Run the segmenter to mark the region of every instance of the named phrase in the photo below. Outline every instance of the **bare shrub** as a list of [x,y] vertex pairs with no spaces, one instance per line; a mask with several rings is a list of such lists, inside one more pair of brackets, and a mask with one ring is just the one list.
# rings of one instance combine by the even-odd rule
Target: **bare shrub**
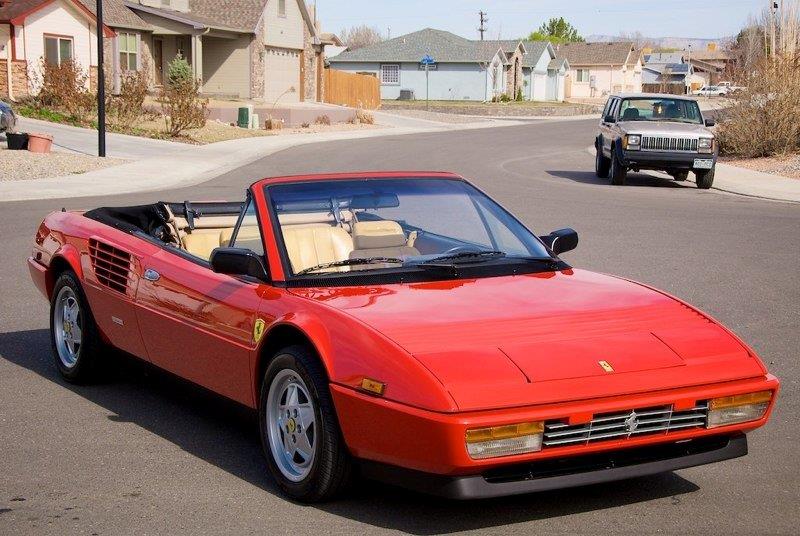
[[136,71],[124,73],[121,77],[120,90],[119,94],[116,99],[115,113],[120,123],[127,125],[132,125],[142,116],[144,101],[147,95],[148,87],[147,79],[144,73]]
[[72,60],[65,60],[58,64],[47,62],[43,57],[40,61],[41,68],[33,77],[41,76],[40,80],[34,80],[41,88],[37,98],[38,104],[43,107],[50,108],[65,112],[70,117],[83,120],[90,114],[94,106],[94,97],[86,88],[88,78],[78,63]]
[[734,105],[724,112],[718,131],[722,153],[746,157],[760,157],[791,152],[800,150],[800,56],[787,56],[762,59],[751,73],[741,73],[747,87],[736,94]]
[[168,133],[175,138],[188,128],[202,128],[206,124],[208,100],[200,97],[200,82],[194,79],[189,66],[185,59],[179,55],[169,64],[168,75],[168,83],[164,88],[159,98],[159,102],[164,110]]
[[265,130],[282,130],[284,123],[282,119],[278,119],[270,117],[265,120]]
[[329,116],[325,114],[324,114],[317,117],[314,122],[318,125],[331,125],[331,120]]
[[358,108],[355,114],[356,124],[367,124],[372,125],[375,121],[373,114],[367,111],[362,108]]

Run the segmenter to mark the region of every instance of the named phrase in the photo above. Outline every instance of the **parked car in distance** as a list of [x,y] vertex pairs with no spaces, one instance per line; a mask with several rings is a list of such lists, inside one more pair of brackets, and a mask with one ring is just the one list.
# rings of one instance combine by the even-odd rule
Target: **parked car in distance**
[[738,86],[728,81],[722,81],[715,85],[728,90],[727,94],[731,94],[736,93],[745,89],[747,89],[743,86]]
[[597,176],[603,178],[610,177],[613,185],[624,185],[628,171],[653,170],[663,171],[671,175],[677,182],[686,180],[690,171],[694,173],[698,189],[709,189],[713,184],[718,147],[714,134],[707,127],[714,126],[714,121],[704,118],[696,101],[690,97],[665,94],[619,94],[610,96],[604,108],[595,142],[596,156],[595,168]]
[[0,101],[0,132],[14,132],[16,125],[16,116],[11,106],[5,102]]
[[100,375],[113,346],[257,411],[266,466],[285,495],[308,503],[334,498],[356,474],[452,498],[487,498],[631,478],[739,457],[747,454],[747,433],[767,423],[780,386],[753,351],[718,322],[677,298],[630,280],[571,267],[560,256],[578,246],[578,234],[569,228],[537,236],[506,210],[460,176],[440,172],[373,172],[268,178],[253,183],[242,200],[231,202],[165,202],[48,214],[37,230],[28,264],[34,284],[50,302],[50,326],[54,365],[68,382],[86,382]]
[[704,86],[699,89],[694,91],[692,95],[701,96],[718,96],[720,97],[725,96],[729,93],[730,89],[725,86]]

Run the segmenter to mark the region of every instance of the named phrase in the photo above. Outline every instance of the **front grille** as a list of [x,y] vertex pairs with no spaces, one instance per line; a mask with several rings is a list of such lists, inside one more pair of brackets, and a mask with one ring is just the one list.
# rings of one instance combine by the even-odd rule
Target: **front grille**
[[124,251],[94,239],[89,240],[89,249],[91,264],[99,283],[115,291],[126,294],[132,281],[131,271],[132,265],[131,255]]
[[653,434],[665,434],[677,430],[705,427],[707,419],[708,407],[707,402],[703,402],[688,410],[673,411],[673,405],[637,409],[628,411],[599,414],[594,416],[592,421],[585,424],[571,425],[559,420],[552,420],[545,423],[543,442],[544,447],[580,444],[586,444],[597,441]]
[[642,136],[641,141],[641,149],[655,151],[676,151],[697,152],[698,148],[698,139],[694,138],[667,137],[647,136]]

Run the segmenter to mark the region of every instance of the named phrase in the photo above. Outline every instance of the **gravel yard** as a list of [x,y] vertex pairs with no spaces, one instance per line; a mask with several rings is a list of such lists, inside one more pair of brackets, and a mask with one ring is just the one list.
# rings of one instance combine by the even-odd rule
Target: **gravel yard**
[[747,159],[729,158],[722,158],[721,161],[727,164],[771,174],[800,179],[800,153],[795,155],[779,156]]
[[94,170],[123,163],[126,160],[111,158],[101,158],[82,154],[56,153],[42,154],[25,151],[15,151],[7,150],[4,143],[0,150],[0,181],[16,181],[37,179],[83,173]]

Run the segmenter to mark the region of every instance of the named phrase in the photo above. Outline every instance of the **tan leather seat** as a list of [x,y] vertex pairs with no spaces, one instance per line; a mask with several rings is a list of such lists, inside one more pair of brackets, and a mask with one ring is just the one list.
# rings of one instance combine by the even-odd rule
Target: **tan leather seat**
[[[353,250],[353,240],[345,230],[338,226],[320,225],[311,226],[307,225],[287,226],[282,228],[284,242],[294,272],[296,273],[308,268],[322,264],[344,260],[348,259],[350,254]],[[347,267],[336,268],[328,271],[345,271]]]
[[353,226],[353,233],[354,251],[350,254],[350,258],[384,257],[401,258],[405,256],[417,256],[421,253],[415,248],[408,245],[408,240],[398,222],[386,220],[387,221],[374,221],[356,222]]
[[183,247],[187,252],[198,257],[208,260],[213,250],[220,246],[220,236],[219,232],[192,232],[194,233],[184,235],[181,239]]
[[[247,242],[260,241],[261,237],[259,228],[256,224],[255,226],[243,226],[241,227],[237,236],[237,242],[239,246],[246,247],[241,244],[243,242]],[[234,231],[234,227],[230,227],[222,230],[219,236],[219,245],[222,247],[228,247],[230,243]]]

